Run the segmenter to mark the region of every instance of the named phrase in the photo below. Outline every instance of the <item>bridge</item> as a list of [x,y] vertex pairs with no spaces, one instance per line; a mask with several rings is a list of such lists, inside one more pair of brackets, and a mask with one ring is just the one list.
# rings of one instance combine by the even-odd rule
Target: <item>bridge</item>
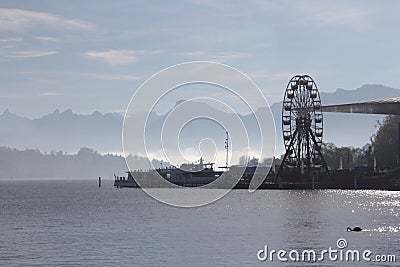
[[322,107],[323,112],[328,112],[351,113],[375,114],[396,115],[400,115],[400,97],[398,98],[393,98],[381,100],[354,103],[335,105],[330,105]]

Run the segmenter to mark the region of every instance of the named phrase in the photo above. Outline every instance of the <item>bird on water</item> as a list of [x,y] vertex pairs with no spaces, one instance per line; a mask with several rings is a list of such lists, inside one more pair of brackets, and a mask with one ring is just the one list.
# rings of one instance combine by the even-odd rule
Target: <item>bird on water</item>
[[354,231],[354,232],[358,232],[362,231],[362,228],[358,227],[354,227],[353,229],[349,227],[347,227],[347,232]]

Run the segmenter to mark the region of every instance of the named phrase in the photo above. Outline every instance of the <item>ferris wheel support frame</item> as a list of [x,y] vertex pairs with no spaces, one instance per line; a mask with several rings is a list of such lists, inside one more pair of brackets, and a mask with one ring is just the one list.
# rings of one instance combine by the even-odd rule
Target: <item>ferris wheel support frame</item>
[[[277,177],[279,177],[283,170],[285,161],[290,154],[290,152],[288,151],[286,151],[281,163],[279,169],[277,173]],[[328,168],[325,160],[322,154],[321,149],[317,146],[316,145],[316,149],[322,161],[322,166],[327,173],[328,169]],[[309,132],[313,142],[316,143],[316,140],[314,135],[310,129]],[[292,146],[295,140],[293,137],[290,143],[290,146]],[[297,133],[297,129],[296,128],[295,133]]]

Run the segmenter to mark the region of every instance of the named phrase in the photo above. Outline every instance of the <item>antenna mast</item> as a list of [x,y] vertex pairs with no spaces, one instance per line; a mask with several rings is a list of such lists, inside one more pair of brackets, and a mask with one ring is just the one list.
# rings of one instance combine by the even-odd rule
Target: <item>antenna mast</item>
[[228,164],[229,150],[229,135],[227,130],[226,132],[226,138],[225,142],[226,156],[226,164],[225,168],[227,169],[228,168]]

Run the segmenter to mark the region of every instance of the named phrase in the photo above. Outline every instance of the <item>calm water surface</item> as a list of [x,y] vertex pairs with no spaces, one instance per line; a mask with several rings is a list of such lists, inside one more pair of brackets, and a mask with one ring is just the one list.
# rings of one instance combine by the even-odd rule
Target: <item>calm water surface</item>
[[[157,202],[138,189],[117,189],[112,187],[112,181],[103,181],[103,186],[99,189],[95,180],[0,180],[0,266],[7,266],[167,266],[240,266],[254,265],[265,266],[309,266],[311,263],[282,263],[277,260],[262,262],[257,259],[257,252],[266,245],[271,249],[299,250],[312,249],[319,251],[330,247],[336,248],[336,241],[340,238],[347,239],[348,249],[369,250],[376,254],[396,254],[398,263],[386,263],[387,266],[399,266],[400,258],[400,192],[323,190],[307,191],[258,191],[251,194],[244,190],[233,191],[217,202],[200,208],[176,208]],[[317,266],[355,266],[355,263],[325,261],[311,264]],[[365,231],[359,233],[345,232],[348,226],[361,226]],[[367,266],[367,262],[360,262],[357,266]]]

